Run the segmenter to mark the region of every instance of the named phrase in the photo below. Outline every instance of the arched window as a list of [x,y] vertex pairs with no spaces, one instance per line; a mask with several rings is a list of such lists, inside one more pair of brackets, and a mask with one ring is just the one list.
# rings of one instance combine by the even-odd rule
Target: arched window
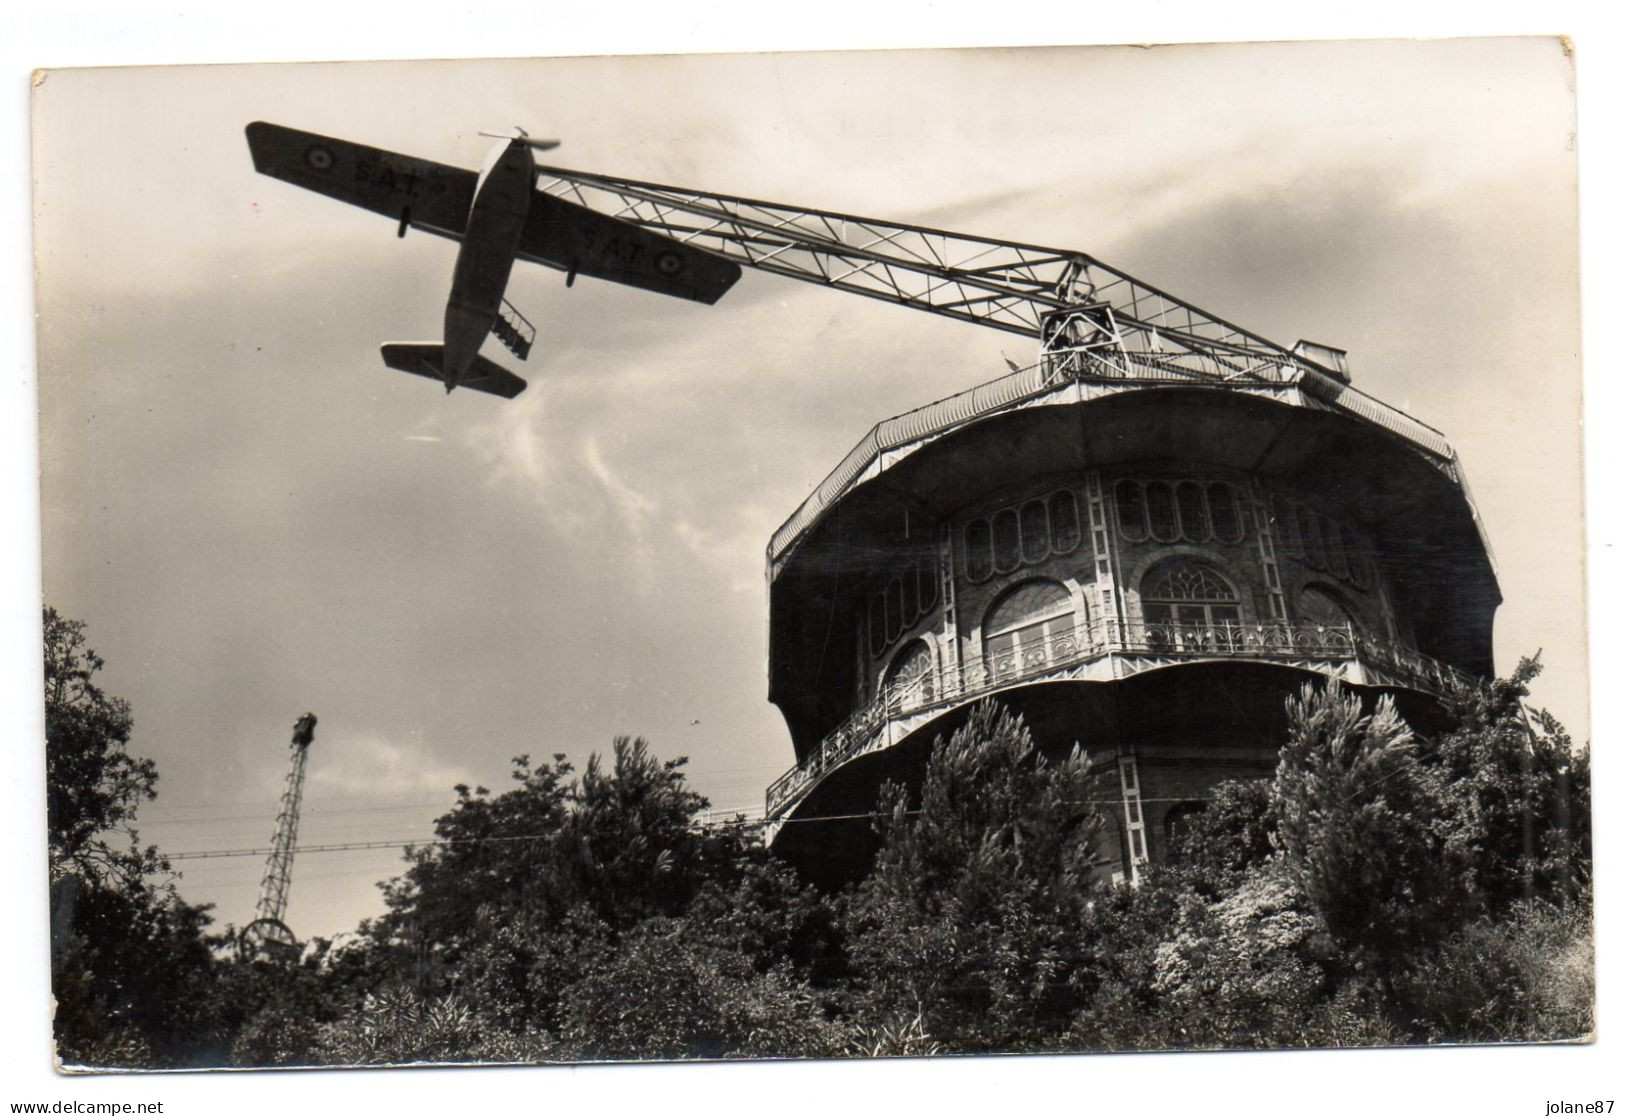
[[1339,594],[1321,586],[1309,585],[1301,591],[1298,598],[1297,619],[1299,624],[1315,630],[1302,633],[1302,638],[1317,645],[1347,650],[1349,643],[1348,629],[1359,630],[1362,626],[1357,613]]
[[1343,627],[1354,623],[1352,611],[1342,599],[1328,590],[1318,586],[1311,585],[1303,589],[1299,596],[1298,615],[1300,623],[1326,627]]
[[1207,564],[1189,558],[1175,558],[1155,566],[1143,580],[1141,592],[1142,614],[1146,624],[1146,639],[1152,646],[1185,650],[1213,649],[1231,644],[1237,638],[1234,630],[1240,619],[1238,597],[1232,586]]
[[1032,580],[1016,586],[999,598],[987,615],[983,628],[984,656],[989,675],[995,679],[1017,677],[1072,656],[1076,652],[1075,615],[1071,596],[1065,585],[1049,580]]
[[883,688],[887,703],[895,709],[906,710],[929,704],[934,698],[934,676],[930,649],[923,640],[915,640],[904,647],[894,656],[885,676]]
[[1146,577],[1141,592],[1143,613],[1147,621],[1199,624],[1233,623],[1240,621],[1236,592],[1225,579],[1205,563],[1187,558],[1177,558],[1158,565]]

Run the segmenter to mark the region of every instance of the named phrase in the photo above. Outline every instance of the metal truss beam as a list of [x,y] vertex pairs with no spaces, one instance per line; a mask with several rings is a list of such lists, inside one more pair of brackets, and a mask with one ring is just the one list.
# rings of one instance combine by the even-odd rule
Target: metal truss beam
[[546,166],[538,171],[538,189],[761,270],[1041,340],[1047,353],[1110,346],[1126,353],[1154,354],[1168,365],[1188,365],[1193,375],[1281,381],[1306,365],[1289,351],[1079,252],[977,237],[937,229]]

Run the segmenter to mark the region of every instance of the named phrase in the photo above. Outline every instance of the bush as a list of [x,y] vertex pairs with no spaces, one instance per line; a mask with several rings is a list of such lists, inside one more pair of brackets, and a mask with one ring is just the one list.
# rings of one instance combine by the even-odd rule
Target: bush
[[1595,994],[1593,928],[1588,904],[1576,902],[1562,908],[1536,901],[1517,903],[1505,918],[1477,920],[1412,962],[1395,981],[1396,991],[1411,1013],[1414,1028],[1430,1042],[1538,1042],[1583,1038],[1592,1032]]

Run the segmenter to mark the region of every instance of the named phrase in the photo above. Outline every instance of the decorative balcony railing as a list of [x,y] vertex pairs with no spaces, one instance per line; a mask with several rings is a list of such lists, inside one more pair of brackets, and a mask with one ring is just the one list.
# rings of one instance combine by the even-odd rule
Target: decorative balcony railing
[[1037,681],[1082,678],[1107,680],[1178,662],[1219,659],[1263,660],[1325,671],[1336,663],[1336,674],[1358,683],[1402,686],[1442,696],[1475,680],[1457,669],[1396,642],[1378,639],[1348,626],[1228,622],[1204,625],[1106,620],[990,654],[981,661],[932,671],[887,687],[822,740],[804,761],[775,780],[767,789],[767,816],[777,817],[827,773],[851,758],[885,745],[884,732],[891,725],[1004,689]]

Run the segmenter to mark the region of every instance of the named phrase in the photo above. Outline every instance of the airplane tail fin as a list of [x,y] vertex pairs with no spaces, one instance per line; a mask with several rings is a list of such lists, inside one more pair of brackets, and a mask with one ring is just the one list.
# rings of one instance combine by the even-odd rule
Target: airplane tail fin
[[[401,342],[383,344],[381,351],[384,362],[389,368],[422,376],[444,383],[443,360],[444,346],[440,344]],[[477,355],[468,376],[454,385],[511,399],[524,392],[527,382],[484,357]]]

